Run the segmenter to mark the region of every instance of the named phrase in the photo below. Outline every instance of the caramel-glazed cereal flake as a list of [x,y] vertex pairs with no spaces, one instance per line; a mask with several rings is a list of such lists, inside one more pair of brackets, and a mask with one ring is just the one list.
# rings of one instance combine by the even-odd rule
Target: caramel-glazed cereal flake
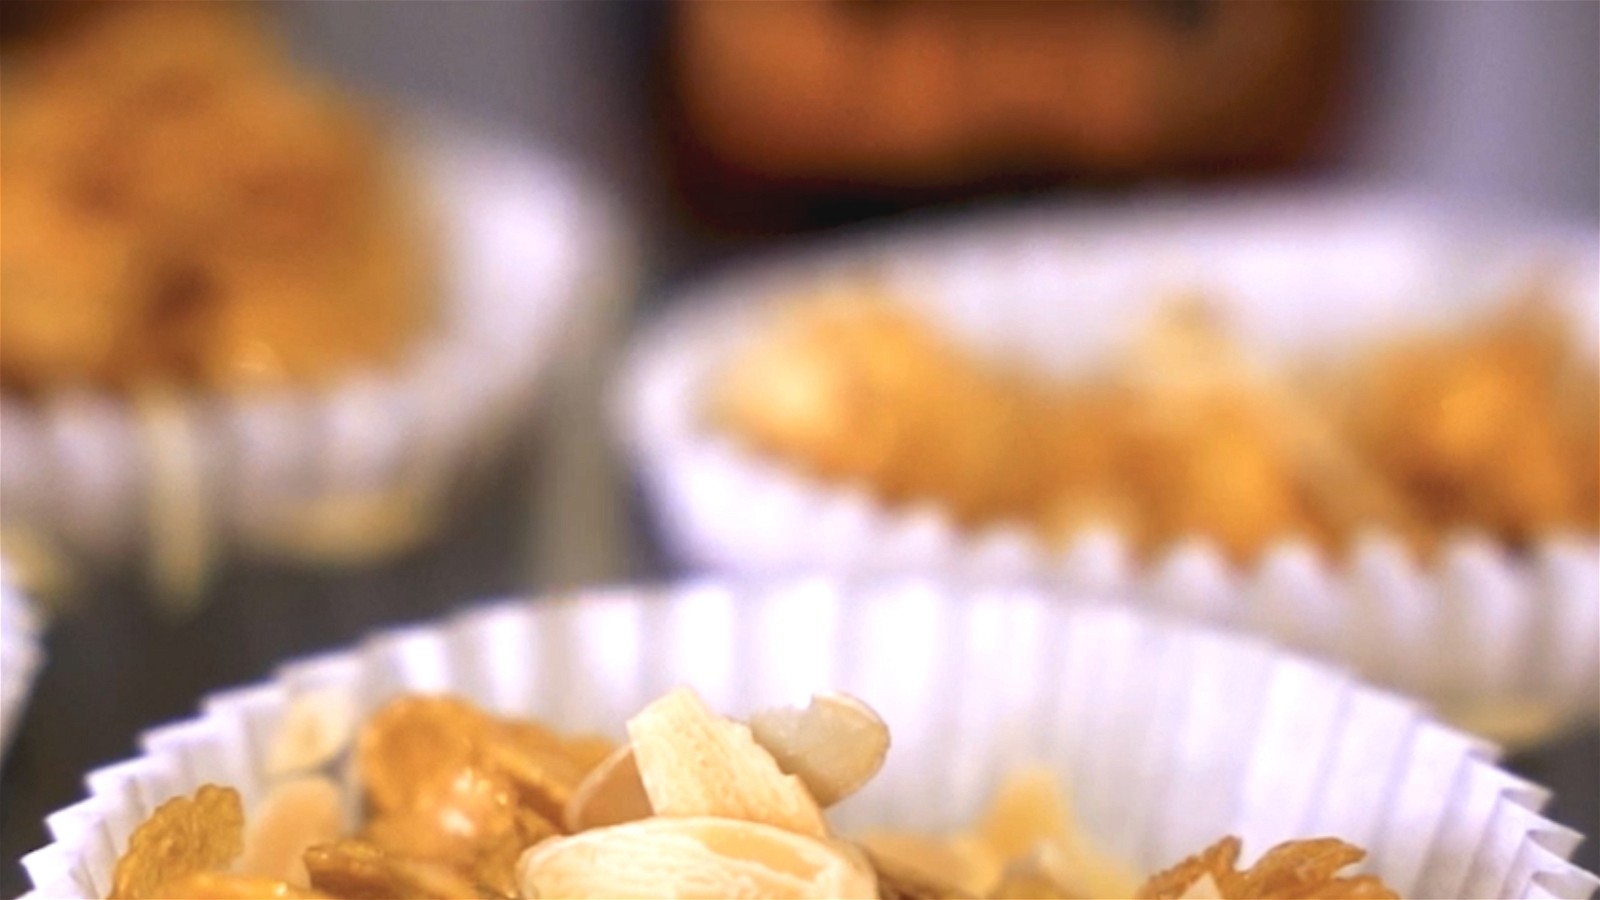
[[127,849],[115,866],[111,896],[120,900],[144,900],[161,897],[164,886],[188,875],[226,869],[244,849],[244,818],[239,793],[231,788],[205,784],[192,797],[176,797],[160,805],[151,816],[130,834]]
[[328,900],[328,895],[269,878],[218,872],[194,872],[163,885],[159,893],[159,897],[187,900]]
[[348,839],[311,848],[305,853],[305,862],[314,888],[345,900],[497,900],[511,895],[475,883],[447,865],[390,853],[370,843],[353,839]]
[[1337,873],[1365,858],[1365,851],[1332,837],[1290,841],[1274,846],[1252,867],[1241,872],[1237,867],[1242,845],[1237,837],[1230,836],[1147,881],[1136,895],[1143,900],[1176,900],[1192,895],[1190,890],[1209,877],[1224,900],[1304,900],[1308,898],[1344,898],[1348,900],[1399,900],[1399,896],[1373,875],[1341,877]]
[[369,801],[377,813],[400,811],[417,805],[422,798],[448,792],[452,780],[475,763],[493,724],[486,715],[472,705],[453,697],[411,696],[392,701],[372,716],[363,730],[358,745],[358,765]]

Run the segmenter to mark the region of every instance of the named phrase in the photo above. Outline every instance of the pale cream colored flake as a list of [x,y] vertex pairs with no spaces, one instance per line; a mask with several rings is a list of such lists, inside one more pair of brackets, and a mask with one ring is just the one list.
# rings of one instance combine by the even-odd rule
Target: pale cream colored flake
[[297,887],[310,887],[309,875],[303,860],[304,852],[312,846],[337,840],[346,829],[342,813],[342,792],[338,784],[325,777],[313,776],[293,779],[278,784],[252,813],[245,833],[244,850],[235,867],[236,873],[284,882]]
[[267,775],[274,779],[310,773],[329,763],[350,746],[355,734],[358,716],[354,701],[348,692],[332,688],[322,688],[301,693],[290,702],[268,748],[265,769]]
[[813,837],[827,837],[828,829],[819,806],[799,778],[783,774],[773,756],[756,742],[749,727],[716,715],[689,688],[678,688],[649,705],[627,724],[641,780],[656,816],[693,817],[711,816],[765,823]]
[[805,708],[781,707],[757,712],[750,720],[750,729],[756,741],[772,754],[781,770],[800,778],[820,806],[826,809],[857,791],[874,777],[885,763],[890,744],[889,730],[879,715],[860,699],[841,693],[816,694]]
[[547,840],[526,851],[518,865],[518,887],[523,897],[564,898],[774,898],[877,898],[876,879],[864,858],[852,846],[746,820],[704,817],[670,818],[658,817]]

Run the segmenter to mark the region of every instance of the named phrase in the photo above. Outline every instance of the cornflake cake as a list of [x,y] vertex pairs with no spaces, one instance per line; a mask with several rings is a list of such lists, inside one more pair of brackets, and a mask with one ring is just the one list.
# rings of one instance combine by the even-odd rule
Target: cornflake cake
[[[625,743],[559,732],[539,722],[498,717],[450,696],[403,695],[368,717],[348,754],[340,742],[342,711],[312,700],[291,713],[269,760],[276,782],[248,818],[236,790],[211,783],[162,805],[133,832],[114,870],[113,898],[616,898],[622,897],[747,898],[1397,898],[1374,876],[1343,874],[1365,853],[1332,837],[1292,841],[1269,850],[1252,866],[1240,869],[1241,844],[1231,836],[1143,882],[1078,827],[1053,773],[1032,768],[1012,772],[973,827],[951,836],[882,831],[853,837],[836,833],[824,812],[868,783],[887,760],[891,737],[882,719],[860,699],[841,694],[816,695],[807,707],[764,710],[742,723],[716,713],[692,690],[678,687],[628,720]],[[350,767],[361,811],[351,816],[348,793],[330,773]]]

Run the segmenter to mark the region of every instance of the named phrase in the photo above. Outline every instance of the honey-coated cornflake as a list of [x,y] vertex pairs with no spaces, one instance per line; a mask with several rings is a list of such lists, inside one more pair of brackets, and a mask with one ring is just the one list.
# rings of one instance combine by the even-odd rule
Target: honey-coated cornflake
[[159,891],[158,896],[186,900],[326,900],[327,895],[274,879],[220,872],[194,872],[167,883]]
[[1209,875],[1224,900],[1311,900],[1315,898],[1354,900],[1399,900],[1399,896],[1373,875],[1341,877],[1337,873],[1365,858],[1364,850],[1332,837],[1284,842],[1267,851],[1255,865],[1241,872],[1237,866],[1243,844],[1237,837],[1228,836],[1197,854],[1150,878],[1136,894],[1142,900],[1179,900],[1198,882]]
[[511,895],[477,884],[448,865],[392,854],[366,841],[348,839],[311,848],[306,852],[305,861],[314,888],[344,900],[497,900]]
[[398,698],[372,715],[362,731],[357,748],[359,772],[371,807],[378,813],[401,811],[416,805],[424,798],[449,791],[450,783],[477,761],[481,746],[493,723],[477,708],[457,698],[421,695]]
[[261,802],[248,838],[238,792],[211,784],[164,804],[134,832],[114,874],[113,897],[129,900],[388,900],[508,900],[515,897],[717,896],[786,897],[881,897],[890,900],[1129,897],[1176,900],[1399,900],[1375,876],[1339,874],[1365,857],[1363,850],[1333,838],[1290,841],[1272,848],[1248,869],[1240,870],[1241,840],[1228,836],[1140,886],[1121,860],[1101,849],[1073,814],[1070,798],[1052,770],[1022,767],[1005,779],[987,809],[967,831],[943,835],[881,832],[849,842],[833,837],[820,808],[851,793],[876,770],[888,745],[887,729],[871,709],[844,694],[816,698],[810,707],[757,714],[758,729],[719,715],[687,688],[657,699],[629,722],[630,744],[561,735],[539,723],[500,719],[459,698],[420,696],[399,697],[372,716],[361,735],[356,756],[369,801],[366,815],[353,834],[340,817],[340,787],[321,776],[280,781]]
[[177,797],[165,802],[130,835],[127,848],[115,867],[111,896],[120,900],[145,900],[167,896],[161,892],[165,886],[188,875],[226,869],[242,853],[244,844],[244,819],[240,796],[235,789],[208,784],[203,786],[191,797]]

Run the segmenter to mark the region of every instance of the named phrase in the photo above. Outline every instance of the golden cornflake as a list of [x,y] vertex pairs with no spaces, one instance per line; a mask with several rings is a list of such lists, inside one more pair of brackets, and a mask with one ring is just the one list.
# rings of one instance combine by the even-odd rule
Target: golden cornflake
[[380,813],[404,810],[418,804],[419,798],[448,792],[451,782],[477,761],[481,747],[492,728],[492,721],[475,706],[453,697],[409,696],[394,700],[372,716],[363,730],[357,747],[359,772],[374,810]]
[[1148,880],[1136,895],[1144,900],[1179,900],[1201,879],[1210,877],[1223,900],[1307,900],[1311,898],[1345,898],[1349,900],[1399,900],[1399,896],[1374,876],[1339,877],[1337,873],[1365,858],[1365,851],[1332,837],[1285,842],[1269,850],[1254,866],[1242,872],[1236,868],[1242,847],[1239,838],[1230,836]]
[[113,874],[112,897],[130,900],[161,897],[162,887],[188,875],[225,869],[242,853],[244,841],[244,819],[239,793],[231,788],[204,784],[192,798],[178,797],[165,802],[131,834],[126,851],[118,861]]
[[475,883],[447,865],[392,854],[364,841],[349,839],[310,848],[304,856],[313,888],[344,900],[492,900],[510,896]]
[[399,856],[438,863],[467,874],[475,881],[504,893],[513,891],[515,860],[526,847],[560,832],[555,825],[519,803],[517,793],[508,779],[494,772],[468,767],[442,791],[425,797],[411,809],[380,815],[369,822],[364,835],[376,847]]
[[168,883],[161,888],[158,896],[174,900],[324,900],[327,895],[268,878],[217,872],[194,872]]

